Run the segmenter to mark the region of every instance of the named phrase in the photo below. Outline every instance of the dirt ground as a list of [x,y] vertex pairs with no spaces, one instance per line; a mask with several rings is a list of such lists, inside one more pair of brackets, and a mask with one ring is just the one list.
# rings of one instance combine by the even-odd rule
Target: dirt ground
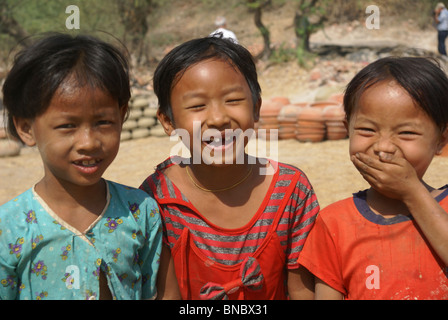
[[[302,143],[295,140],[280,140],[278,144],[278,155],[273,155],[277,160],[297,166],[305,172],[314,187],[321,206],[323,207],[337,200],[345,198],[358,191],[368,186],[351,163],[348,156],[348,140],[328,141],[317,143]],[[177,142],[170,142],[168,137],[151,137],[142,139],[122,142],[120,151],[115,161],[105,174],[105,178],[136,187],[152,172],[155,166],[169,156],[171,147]],[[331,26],[323,32],[316,33],[311,40],[318,42],[331,42],[337,39],[341,42],[375,40],[391,40],[398,41],[432,50],[436,49],[436,34],[434,30],[419,31],[411,28],[404,22],[402,26],[390,30],[386,25],[376,32],[366,29],[359,23]],[[309,72],[299,67],[294,62],[287,65],[269,66],[261,65],[259,71],[264,99],[279,95],[288,96],[293,102],[311,99],[319,88],[319,83],[309,81]],[[29,188],[41,178],[43,173],[41,160],[37,150],[25,148],[18,157],[0,158],[0,205]],[[440,187],[448,183],[448,173],[446,169],[448,165],[448,157],[436,157],[426,175],[426,182],[435,187]]]

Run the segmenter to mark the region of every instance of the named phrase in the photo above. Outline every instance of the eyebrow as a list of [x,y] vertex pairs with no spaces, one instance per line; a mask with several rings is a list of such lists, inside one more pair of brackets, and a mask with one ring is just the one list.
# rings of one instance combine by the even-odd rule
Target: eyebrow
[[[420,123],[416,117],[416,119],[399,124],[393,128],[399,128],[408,126],[415,127],[419,127]],[[374,121],[369,118],[364,116],[359,116],[361,117],[356,117],[358,118],[354,121],[360,121],[367,122],[373,125],[377,125],[378,123]]]
[[[226,95],[235,92],[244,92],[244,87],[240,85],[236,85],[224,89],[223,91],[223,95]],[[194,98],[201,98],[207,94],[206,92],[200,92],[195,91],[191,92],[188,92],[183,95],[183,98],[191,99]]]

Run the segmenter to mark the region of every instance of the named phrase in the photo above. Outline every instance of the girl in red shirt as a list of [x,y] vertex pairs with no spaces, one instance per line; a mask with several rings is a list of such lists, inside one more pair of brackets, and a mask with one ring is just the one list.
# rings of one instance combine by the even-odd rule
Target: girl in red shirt
[[161,257],[159,298],[208,299],[296,299],[313,297],[313,277],[296,262],[319,208],[315,194],[307,178],[299,169],[270,160],[251,157],[243,150],[247,143],[247,134],[258,120],[261,103],[261,92],[252,56],[245,48],[226,39],[209,37],[189,41],[172,50],[160,63],[154,75],[154,90],[159,100],[158,118],[168,135],[178,132],[192,156],[188,158],[171,157],[157,167],[156,171],[143,182],[141,188],[154,196],[160,205],[164,224],[164,250]]

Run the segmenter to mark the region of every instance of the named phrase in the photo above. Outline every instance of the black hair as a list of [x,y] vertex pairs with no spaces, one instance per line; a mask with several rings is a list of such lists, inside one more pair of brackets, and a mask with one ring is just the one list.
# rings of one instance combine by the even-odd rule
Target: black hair
[[7,127],[10,134],[14,137],[20,139],[13,122],[13,118],[33,119],[45,112],[49,105],[53,96],[62,83],[70,78],[75,81],[81,87],[86,85],[104,90],[119,103],[117,107],[125,106],[129,101],[130,97],[129,65],[127,55],[114,46],[92,36],[86,35],[73,36],[59,33],[50,33],[39,39],[23,49],[15,56],[14,63],[3,85],[3,101],[8,122]]
[[434,59],[422,57],[387,57],[378,60],[370,64],[364,68],[351,80],[346,89],[343,103],[347,121],[350,121],[351,114],[356,110],[360,98],[363,92],[377,83],[387,80],[395,80],[400,86],[406,90],[413,100],[415,104],[424,110],[435,123],[442,133],[446,129],[448,122],[448,79],[444,71],[440,68],[440,64]]
[[171,102],[171,93],[173,88],[180,79],[185,71],[191,66],[205,60],[212,59],[218,59],[228,61],[232,66],[237,68],[245,78],[250,89],[254,107],[261,98],[261,89],[258,81],[256,68],[254,60],[250,52],[242,46],[222,37],[207,37],[190,40],[178,46],[168,53],[162,60],[157,67],[154,74],[153,83],[154,91],[158,98],[160,112],[173,120]]

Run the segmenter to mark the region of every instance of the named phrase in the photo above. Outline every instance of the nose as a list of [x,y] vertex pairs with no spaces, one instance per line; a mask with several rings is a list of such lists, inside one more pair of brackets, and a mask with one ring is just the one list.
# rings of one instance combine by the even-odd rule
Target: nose
[[225,106],[221,103],[215,103],[211,105],[211,106],[208,110],[208,112],[206,122],[208,127],[210,128],[223,129],[227,128],[228,123],[230,122],[230,118],[228,114],[226,106]]
[[397,152],[398,148],[393,142],[390,136],[380,136],[376,142],[374,143],[373,148],[374,154],[378,156],[380,152],[388,153],[392,155],[393,155]]
[[89,151],[94,150],[100,146],[100,142],[95,132],[96,131],[89,127],[84,127],[79,130],[76,136],[76,144],[78,151]]

